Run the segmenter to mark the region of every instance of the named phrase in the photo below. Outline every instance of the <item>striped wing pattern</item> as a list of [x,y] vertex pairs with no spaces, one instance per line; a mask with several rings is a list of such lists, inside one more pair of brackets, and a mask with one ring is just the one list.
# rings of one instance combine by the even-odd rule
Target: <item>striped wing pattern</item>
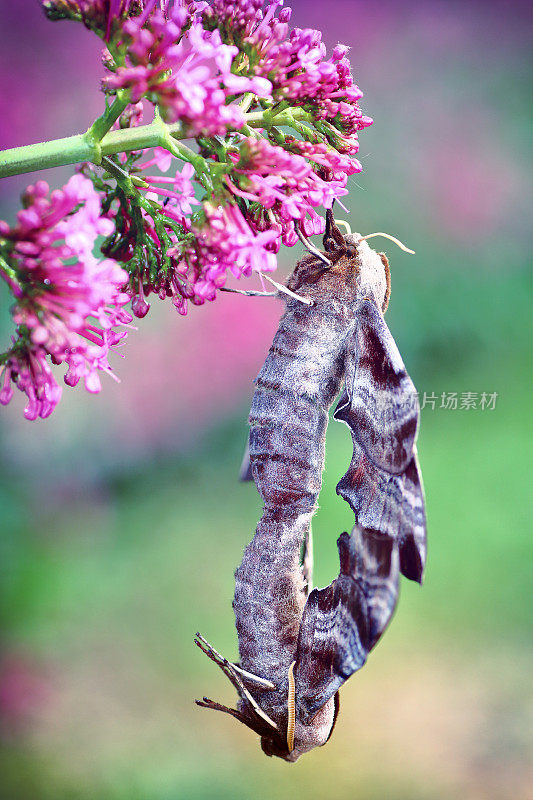
[[347,342],[345,388],[333,416],[349,425],[352,434],[354,451],[349,469],[337,486],[337,491],[352,507],[356,524],[351,534],[342,534],[338,541],[340,574],[326,589],[311,591],[305,607],[299,633],[296,670],[299,711],[302,720],[310,719],[353,673],[361,668],[389,622],[398,601],[399,573],[421,583],[426,553],[426,530],[424,500],[415,444],[418,429],[419,407],[416,391],[381,313],[373,301],[366,299],[358,304],[354,329]]
[[364,665],[368,653],[377,641],[391,617],[397,600],[399,574],[397,549],[392,538],[356,526],[350,535],[343,533],[338,540],[340,563],[340,574],[327,588],[312,591],[305,607],[298,640],[296,672],[297,676],[296,693],[300,718],[305,721],[311,718],[339,689],[350,676]]
[[408,578],[421,583],[426,555],[426,525],[423,491],[415,443],[418,430],[419,408],[417,393],[381,313],[373,302],[366,300],[359,304],[356,323],[348,353],[345,388],[334,414],[335,418],[346,423],[351,430],[354,450],[350,467],[337,486],[337,492],[352,506],[358,524],[393,537],[398,544],[400,555],[400,571]]

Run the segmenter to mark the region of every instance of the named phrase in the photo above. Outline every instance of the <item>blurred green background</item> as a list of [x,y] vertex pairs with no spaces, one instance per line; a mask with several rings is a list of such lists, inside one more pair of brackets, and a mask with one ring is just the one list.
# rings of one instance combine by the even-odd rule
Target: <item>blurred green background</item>
[[[329,744],[292,765],[264,757],[252,734],[231,719],[196,708],[192,700],[205,694],[231,704],[233,692],[219,671],[192,644],[197,629],[228,657],[237,657],[232,609],[233,572],[256,525],[261,506],[253,486],[236,483],[254,378],[266,354],[281,310],[277,302],[225,296],[182,319],[161,303],[128,339],[123,363],[115,364],[122,383],[107,382],[100,397],[66,389],[60,406],[49,420],[25,423],[19,396],[0,415],[2,654],[0,664],[0,709],[3,713],[0,798],[146,800],[321,797],[400,800],[531,798],[532,694],[531,594],[532,518],[532,281],[529,231],[528,148],[531,132],[527,59],[531,13],[521,3],[369,3],[332,0],[325,4],[293,1],[295,26],[321,28],[329,46],[341,41],[351,45],[353,70],[366,95],[362,105],[376,123],[360,136],[364,172],[353,181],[349,200],[351,228],[365,233],[388,230],[416,250],[415,258],[380,242],[391,260],[393,292],[387,320],[419,392],[438,395],[436,406],[423,408],[419,448],[427,496],[429,547],[428,566],[423,589],[404,581],[396,617],[366,666],[342,689],[340,721]],[[99,47],[81,26],[46,23],[36,2],[22,6],[1,0],[0,69],[7,78],[0,103],[1,146],[12,146],[83,130],[99,112]],[[328,432],[326,473],[314,530],[317,585],[329,583],[338,570],[335,540],[353,517],[334,489],[351,456],[346,428],[333,422]],[[498,393],[495,409],[440,409],[441,392]],[[0,217],[13,219],[18,192],[33,178],[26,176],[1,182]],[[0,321],[3,342],[9,336],[8,299],[3,296]],[[55,187],[71,173],[57,169],[45,176]],[[285,273],[298,255],[297,248],[284,254]]]

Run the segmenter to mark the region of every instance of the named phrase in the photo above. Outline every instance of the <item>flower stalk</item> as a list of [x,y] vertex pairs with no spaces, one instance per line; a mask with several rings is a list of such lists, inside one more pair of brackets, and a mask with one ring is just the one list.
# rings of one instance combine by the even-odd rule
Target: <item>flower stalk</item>
[[90,127],[86,133],[87,138],[92,139],[95,143],[99,143],[125,110],[129,103],[129,98],[127,92],[122,91],[118,91],[116,98],[112,104],[107,106],[106,110],[103,115],[96,120]]
[[[99,165],[105,156],[157,147],[166,147],[175,140],[191,139],[181,123],[166,124],[160,119],[156,118],[151,124],[106,132],[101,139],[95,138],[95,131],[101,130],[98,124],[102,116],[86,133],[0,151],[0,178],[58,167],[87,162]],[[261,128],[268,131],[273,125],[296,128],[298,122],[312,122],[312,116],[301,108],[295,107],[286,109],[276,114],[269,109],[245,114],[246,125],[255,128]],[[119,111],[120,105],[110,107],[118,119],[124,107]],[[183,159],[183,151],[172,148],[173,154]],[[107,117],[106,123],[110,121],[112,115]]]

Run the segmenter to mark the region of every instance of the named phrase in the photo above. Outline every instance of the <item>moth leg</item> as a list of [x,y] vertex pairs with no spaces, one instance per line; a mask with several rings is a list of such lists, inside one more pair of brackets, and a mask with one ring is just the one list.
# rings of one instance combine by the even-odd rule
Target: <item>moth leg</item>
[[206,697],[201,700],[195,700],[196,705],[213,710],[217,710],[229,714],[237,719],[241,722],[243,722],[242,716],[238,710],[230,708],[214,701]]
[[314,256],[329,267],[332,267],[332,262],[317,248],[308,240],[300,229],[296,223],[295,228],[298,237],[306,249]]
[[233,685],[239,694],[242,682],[236,674],[233,665],[217,651],[197,632],[195,639],[195,643],[210,659],[216,663]]
[[255,675],[241,668],[239,665],[232,662],[233,668],[242,676],[246,679],[256,684],[259,688],[263,688],[271,690],[276,689],[275,684],[268,680]]
[[287,287],[279,283],[273,279],[269,276],[261,272],[257,272],[261,277],[269,282],[281,292],[298,301],[306,305],[310,306],[314,305],[314,300],[299,295],[293,292]]
[[277,731],[278,727],[274,721],[268,716],[258,704],[241,682],[241,684],[243,693],[242,697],[243,701],[246,699],[251,707],[258,717],[269,725],[272,729]]
[[265,292],[253,290],[240,290],[232,288],[226,287],[221,287],[220,291],[240,294],[246,296],[271,297],[276,297],[278,292]]
[[253,481],[253,474],[251,466],[250,458],[249,441],[249,434],[248,436],[239,473],[239,480],[242,482]]
[[248,717],[247,714],[237,709],[231,708],[205,697],[201,700],[195,700],[196,705],[200,707],[223,712],[233,717],[248,727],[260,736],[267,736],[272,735],[270,727],[260,720],[253,720]]
[[242,701],[250,707],[254,711],[256,715],[274,729],[277,730],[277,726],[269,716],[264,712],[244,685],[236,670],[234,665],[221,655],[197,632],[195,642],[200,649],[213,661],[218,665],[233,685]]
[[313,549],[312,526],[310,524],[304,540],[301,565],[302,573],[306,586],[305,590],[308,595],[312,590],[312,579],[314,562]]

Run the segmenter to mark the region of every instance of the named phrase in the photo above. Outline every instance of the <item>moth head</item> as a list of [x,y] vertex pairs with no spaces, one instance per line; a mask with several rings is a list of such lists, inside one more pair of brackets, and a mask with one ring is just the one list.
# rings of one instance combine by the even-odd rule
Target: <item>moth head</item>
[[[355,281],[359,296],[364,295],[370,297],[385,311],[389,301],[391,285],[389,263],[385,254],[376,252],[368,244],[367,240],[377,236],[386,238],[394,242],[398,247],[406,252],[415,253],[395,237],[389,234],[381,232],[364,235],[352,233],[347,223],[342,221],[335,221],[331,208],[326,214],[326,227],[323,240],[325,255],[330,259],[332,273],[338,275],[347,283]],[[346,234],[340,230],[339,225],[346,225]]]
[[269,718],[269,723],[261,714],[262,710],[259,703],[254,702],[253,706],[245,699],[241,699],[237,708],[230,708],[206,697],[201,700],[197,700],[196,704],[202,707],[223,712],[232,716],[260,736],[260,743],[263,751],[268,757],[275,756],[292,763],[298,760],[300,756],[316,747],[325,745],[331,736],[335,725],[339,709],[338,693],[330,699],[311,719],[305,722],[296,717],[293,736],[289,744],[287,733],[288,725],[281,720],[277,725]]
[[275,755],[293,763],[304,753],[318,746],[324,745],[330,738],[337,718],[339,707],[338,692],[313,714],[311,718],[306,715],[298,714],[298,709],[294,671],[297,661],[293,661],[288,670],[287,714],[286,733],[285,740],[280,740],[279,736],[270,736],[262,737],[261,744],[263,751],[270,756]]
[[264,753],[269,756],[275,756],[292,763],[296,762],[302,755],[317,747],[325,745],[332,735],[340,707],[338,692],[309,721],[303,722],[296,716],[292,749],[288,744],[287,737],[275,736],[261,736],[261,747]]
[[[313,299],[325,299],[333,293],[340,298],[342,292],[346,301],[362,295],[371,297],[384,312],[387,307],[390,294],[390,273],[388,260],[385,254],[374,251],[365,240],[375,235],[383,235],[393,240],[403,248],[407,250],[399,241],[387,234],[372,234],[365,236],[351,232],[347,224],[334,219],[332,210],[326,212],[326,226],[323,241],[323,250],[319,251],[299,233],[300,238],[310,253],[297,264],[287,286],[293,291],[305,292],[309,287],[316,286],[316,290],[309,292]],[[346,232],[340,229],[340,225],[346,225]]]
[[[327,742],[331,735],[336,721],[339,709],[338,694],[329,700],[309,720],[298,714],[298,703],[295,695],[294,662],[289,669],[286,714],[279,716],[279,694],[273,702],[268,700],[269,692],[277,694],[276,686],[269,681],[246,672],[220,655],[200,634],[196,634],[195,643],[208,657],[218,665],[236,689],[239,696],[238,708],[231,708],[205,697],[195,703],[201,707],[223,712],[233,717],[259,735],[262,749],[266,755],[279,757],[293,763],[304,753]],[[255,698],[242,681],[251,679],[256,685]],[[274,720],[267,711],[274,715]]]

